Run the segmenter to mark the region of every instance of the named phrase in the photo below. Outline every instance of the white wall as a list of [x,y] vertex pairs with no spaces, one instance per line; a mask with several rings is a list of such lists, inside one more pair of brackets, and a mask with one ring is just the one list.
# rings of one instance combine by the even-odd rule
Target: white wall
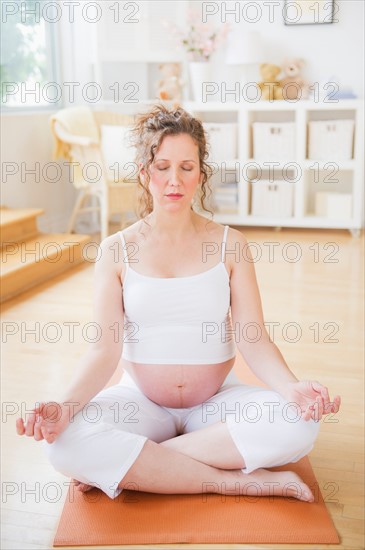
[[[2,167],[1,190],[1,204],[11,208],[31,207],[44,209],[46,213],[38,218],[38,229],[43,232],[65,232],[78,192],[69,181],[67,168],[63,166],[64,159],[53,160],[54,139],[51,133],[49,119],[57,110],[51,106],[50,110],[43,111],[11,112],[2,114],[1,127],[2,131],[1,150]],[[85,28],[86,36],[81,35],[78,39],[77,25],[83,23],[82,19],[70,25],[67,18],[62,18],[56,28],[59,42],[61,82],[86,82],[92,79],[89,63],[90,47],[90,29]],[[98,220],[96,215],[84,214],[78,216],[76,226],[78,232],[98,231]],[[52,184],[49,180],[55,177],[56,172],[49,168],[49,174],[45,171],[51,162],[58,164],[62,172],[60,178]],[[40,165],[40,179],[36,182],[36,176],[24,172],[34,168],[37,161]],[[12,162],[17,165],[15,174],[5,177],[5,170],[12,170]],[[80,95],[76,95],[75,105],[82,103]],[[66,100],[64,107],[70,105]],[[90,204],[96,204],[95,198]]]
[[[67,220],[75,198],[74,188],[68,184],[64,175],[58,179],[56,170],[49,165],[52,160],[53,143],[48,120],[52,112],[33,113],[23,114],[7,114],[2,116],[2,142],[1,149],[2,169],[1,192],[1,204],[10,207],[28,207],[41,208],[45,209],[45,214],[38,218],[38,229],[45,232],[61,232],[65,231]],[[40,163],[36,175],[26,172],[36,168],[36,162]],[[10,170],[15,172],[12,176]],[[8,175],[4,176],[7,169]]]
[[[266,56],[263,61],[281,66],[286,58],[296,57],[303,58],[306,63],[302,71],[303,77],[312,83],[326,81],[333,76],[337,77],[343,86],[350,87],[358,97],[364,98],[364,0],[335,0],[335,19],[339,21],[329,24],[285,25],[283,18],[284,0],[204,1],[190,0],[184,3],[198,14],[197,22],[201,21],[202,11],[202,4],[216,10],[216,14],[207,17],[207,21],[218,27],[223,24],[225,8],[227,21],[234,31],[237,27],[243,32],[250,30],[260,31]],[[79,17],[73,26],[73,30],[76,35],[72,49],[72,56],[75,64],[77,79],[84,83],[93,78],[91,63],[93,59],[92,38],[96,26],[86,22]],[[239,68],[225,65],[225,45],[211,57],[216,69],[216,74],[219,81],[236,82]],[[117,42],[115,37],[116,31],[120,28],[120,43],[125,44],[123,37],[123,25],[119,23],[114,25],[110,32],[113,36],[113,44]],[[167,3],[163,0],[150,0],[155,10],[164,13],[163,7]],[[260,79],[258,67],[251,67],[249,75],[256,80]],[[184,28],[184,21],[177,18],[171,22],[180,28]],[[115,81],[124,82],[126,76],[116,73]],[[189,97],[189,85],[184,88],[184,99]],[[183,50],[176,49],[178,58],[184,58]],[[318,0],[300,0],[314,5]],[[129,75],[129,80],[135,80],[135,72]],[[184,77],[189,75],[185,66]],[[139,11],[143,18],[143,7]],[[330,0],[322,0],[328,5]],[[256,14],[260,14],[256,22]],[[134,2],[140,5],[144,2]],[[166,33],[166,42],[169,37]]]
[[[239,28],[244,32],[248,30],[260,31],[266,56],[265,62],[281,66],[286,58],[302,58],[307,62],[302,72],[303,76],[311,82],[320,82],[334,75],[338,77],[344,86],[351,87],[358,97],[364,98],[364,8],[365,2],[361,0],[336,0],[338,10],[335,16],[337,23],[327,24],[294,25],[290,26],[284,24],[282,13],[284,4],[283,0],[257,0],[252,2],[248,1],[239,2],[239,22],[235,23],[235,15],[227,14],[229,9],[236,13],[235,6],[236,2],[210,2],[217,5],[219,9],[218,13],[209,17],[208,21],[214,22],[218,25],[222,23],[224,11],[222,4],[226,5],[226,21],[230,23],[232,29]],[[229,74],[224,64],[224,51],[217,53],[214,60],[219,68],[220,79]],[[191,1],[190,5],[195,9],[199,8],[201,2]],[[261,10],[261,15],[257,22],[253,22]],[[270,13],[274,13],[274,20],[270,22]],[[305,0],[313,5],[315,1]],[[254,5],[250,9],[249,4]],[[257,70],[257,79],[259,74]]]
[[[236,24],[233,16],[226,18],[233,25],[238,25],[243,29],[259,30],[264,38],[267,55],[266,61],[280,65],[286,57],[303,57],[307,63],[303,76],[313,82],[322,80],[332,75],[338,75],[343,85],[352,87],[359,97],[364,97],[364,31],[363,27],[364,13],[364,2],[360,0],[336,0],[340,10],[336,16],[340,22],[324,25],[285,26],[281,14],[282,5],[276,8],[274,21],[270,23],[268,6],[265,7],[263,0],[250,3],[262,5],[262,16],[258,22],[251,23],[242,19]],[[1,184],[1,203],[10,207],[40,207],[45,209],[46,213],[40,220],[39,228],[43,231],[64,231],[76,196],[76,191],[65,177],[53,184],[47,182],[41,177],[40,183],[34,182],[34,176],[27,176],[25,182],[21,182],[21,175],[17,174]],[[27,163],[27,167],[32,167],[37,160],[43,166],[52,160],[53,143],[48,121],[51,111],[46,113],[2,114],[2,162]],[[85,82],[93,78],[91,63],[93,58],[92,42],[91,38],[94,27],[80,19],[71,25],[61,21],[62,63],[62,80]],[[215,55],[214,60],[220,81],[232,76],[232,68],[224,66],[224,49]],[[222,14],[222,10],[211,19],[219,25]],[[200,2],[189,2],[195,9],[199,8]],[[265,0],[265,5],[270,1],[272,5],[280,0]],[[226,2],[227,8],[232,7],[233,2]],[[221,6],[221,1],[212,3]],[[240,2],[241,7],[248,2]],[[249,12],[252,20],[254,12]],[[182,25],[179,20],[175,24]]]

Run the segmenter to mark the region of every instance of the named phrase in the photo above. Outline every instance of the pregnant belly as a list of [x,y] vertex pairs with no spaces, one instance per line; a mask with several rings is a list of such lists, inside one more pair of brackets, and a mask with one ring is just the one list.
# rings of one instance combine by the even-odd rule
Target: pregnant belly
[[223,383],[234,364],[236,358],[232,358],[224,362],[216,364],[194,365],[139,364],[125,361],[122,367],[128,372],[142,392],[151,400],[162,406],[177,408],[184,408],[193,406],[201,403],[205,401],[215,394]]

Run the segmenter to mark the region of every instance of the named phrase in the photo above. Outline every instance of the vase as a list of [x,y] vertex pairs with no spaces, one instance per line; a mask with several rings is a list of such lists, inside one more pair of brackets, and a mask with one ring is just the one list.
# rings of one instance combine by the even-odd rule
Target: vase
[[212,67],[211,63],[206,61],[200,62],[190,62],[189,65],[190,80],[192,93],[194,101],[207,102],[206,93],[206,86],[203,87],[203,83],[212,82]]

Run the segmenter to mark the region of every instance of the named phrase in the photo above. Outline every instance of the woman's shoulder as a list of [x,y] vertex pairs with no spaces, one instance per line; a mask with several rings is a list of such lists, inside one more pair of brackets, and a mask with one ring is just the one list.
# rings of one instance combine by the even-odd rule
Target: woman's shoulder
[[195,220],[199,228],[200,232],[203,236],[219,237],[219,235],[223,234],[224,226],[223,224],[214,221],[207,218],[206,217],[196,213],[196,218]]
[[202,231],[214,237],[219,241],[224,233],[225,227],[227,227],[227,242],[237,242],[246,243],[247,241],[242,231],[236,229],[228,224],[224,224],[217,222],[209,220],[202,216],[198,216],[201,218],[200,223],[201,223]]
[[136,243],[139,238],[139,231],[138,231],[140,220],[122,230],[119,230],[109,235],[102,240],[99,245],[100,249],[100,255],[102,254],[113,258],[113,263],[115,266],[116,271],[119,276],[123,273],[125,249],[124,244]]
[[247,239],[245,235],[242,230],[239,230],[233,227],[229,226],[228,225],[227,241],[234,242],[238,242],[242,244],[247,244]]
[[121,230],[119,230],[112,234],[107,237],[102,241],[101,246],[104,245],[104,246],[116,244],[122,246],[123,246],[123,241],[126,243],[136,240],[140,235],[140,230],[141,220],[137,220],[136,222]]

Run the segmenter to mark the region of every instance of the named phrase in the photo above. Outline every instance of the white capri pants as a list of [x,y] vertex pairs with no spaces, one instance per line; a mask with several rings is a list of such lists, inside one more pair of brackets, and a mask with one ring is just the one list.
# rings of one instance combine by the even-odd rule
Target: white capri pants
[[43,440],[44,449],[53,467],[64,475],[99,488],[111,498],[117,497],[122,491],[118,485],[135,461],[148,438],[158,443],[182,434],[198,430],[221,421],[225,422],[232,438],[245,463],[244,473],[250,473],[259,468],[275,467],[298,461],[312,449],[319,430],[319,422],[302,420],[298,406],[289,403],[277,392],[241,383],[232,370],[216,394],[201,404],[185,408],[171,408],[158,405],[143,394],[128,373],[124,372],[121,382],[100,392],[74,416],[70,424],[51,445]]

